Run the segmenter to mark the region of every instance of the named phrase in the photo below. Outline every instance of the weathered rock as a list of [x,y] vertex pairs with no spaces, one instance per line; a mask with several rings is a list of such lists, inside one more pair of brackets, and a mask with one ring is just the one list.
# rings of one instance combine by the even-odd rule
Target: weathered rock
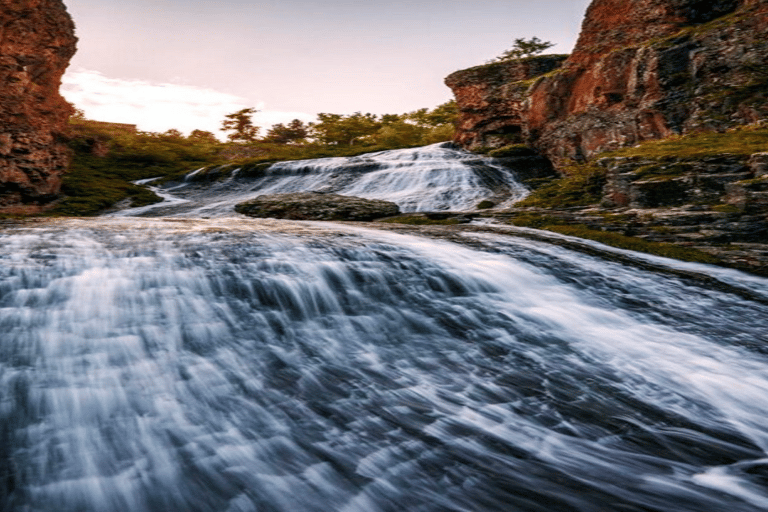
[[592,230],[618,233],[652,242],[663,242],[700,250],[718,258],[721,264],[758,274],[768,276],[768,219],[765,214],[753,214],[735,209],[729,211],[696,205],[686,205],[678,207],[650,208],[601,208],[591,207],[566,209],[512,208],[503,213],[496,213],[495,216],[509,219],[514,224],[518,218],[527,219],[540,216],[545,219],[544,224],[554,224],[584,226]]
[[[501,121],[509,132],[515,122],[522,139],[556,162],[571,159],[586,159],[604,151],[634,144],[640,141],[703,130],[718,130],[768,119],[768,39],[765,34],[768,18],[768,0],[726,0],[711,2],[696,0],[594,0],[588,9],[577,46],[560,69],[530,83],[524,79],[507,83],[494,76],[483,86],[482,77],[473,75],[472,94],[466,92],[467,86],[455,79],[466,72],[453,73],[445,82],[454,89],[462,115],[456,141],[471,148],[486,134],[485,127]],[[485,102],[492,104],[492,109],[477,109]],[[505,95],[499,91],[516,91]]]
[[261,218],[276,218],[296,220],[335,220],[370,221],[379,218],[398,215],[401,211],[395,203],[327,193],[308,192],[302,193],[276,194],[259,196],[249,201],[236,205],[236,211],[249,216]]
[[742,193],[739,199],[735,198],[741,189],[732,185],[754,179],[756,174],[752,167],[748,166],[745,158],[728,155],[723,155],[695,160],[656,161],[639,158],[604,158],[598,161],[599,165],[606,168],[606,182],[602,204],[608,207],[654,208],[695,203],[713,205],[727,203],[734,204],[747,202],[746,196]]
[[469,149],[477,149],[481,147],[491,147],[495,148],[522,141],[522,129],[528,90],[532,84],[530,80],[561,67],[566,58],[565,54],[537,57],[518,61],[493,63],[456,72],[446,77],[445,82],[454,92],[460,111],[460,120],[454,140],[463,147]]
[[59,94],[61,79],[75,50],[77,40],[74,34],[74,25],[61,0],[5,0],[0,5],[0,211],[42,204],[56,197],[60,189],[62,175],[69,163],[69,153],[62,136],[73,109]]
[[759,153],[752,155],[750,159],[747,164],[753,173],[755,177],[759,177],[768,176],[768,151],[763,153]]

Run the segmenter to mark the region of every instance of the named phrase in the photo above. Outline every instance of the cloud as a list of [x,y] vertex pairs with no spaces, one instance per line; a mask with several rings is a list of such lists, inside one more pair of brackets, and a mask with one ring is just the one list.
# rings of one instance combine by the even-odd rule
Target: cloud
[[195,129],[210,131],[222,137],[219,127],[225,115],[247,107],[254,106],[261,111],[252,120],[264,129],[276,123],[286,123],[296,118],[306,121],[312,120],[314,116],[298,112],[281,112],[264,110],[264,104],[251,104],[244,98],[214,90],[189,85],[109,78],[96,71],[79,68],[68,72],[62,79],[61,94],[78,108],[82,109],[89,119],[103,121],[136,124],[141,131],[163,132],[172,128],[188,133]]

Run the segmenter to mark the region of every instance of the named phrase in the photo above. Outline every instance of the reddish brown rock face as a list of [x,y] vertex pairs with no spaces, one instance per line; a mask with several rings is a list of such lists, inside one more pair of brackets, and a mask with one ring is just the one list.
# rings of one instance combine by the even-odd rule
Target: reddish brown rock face
[[[473,85],[476,93],[469,103],[463,91],[467,86],[449,78],[446,83],[456,91],[457,102],[463,115],[457,141],[468,148],[477,143],[471,128],[491,125],[498,119],[515,119],[524,140],[554,160],[589,158],[601,152],[647,140],[701,130],[719,130],[768,118],[768,0],[632,0],[594,0],[587,12],[576,47],[561,69],[534,82],[498,83],[484,89],[480,82]],[[492,111],[482,112],[471,107],[483,103],[482,90],[491,91],[496,103]],[[501,90],[517,90],[514,100],[497,99]]]
[[0,5],[0,210],[17,210],[21,207],[33,208],[56,197],[61,185],[61,176],[69,163],[68,150],[62,140],[62,134],[73,108],[59,95],[61,78],[75,50],[74,25],[61,0],[4,0]]
[[453,73],[445,79],[445,83],[454,91],[461,114],[458,129],[454,140],[463,147],[474,149],[485,146],[498,147],[508,144],[522,141],[522,127],[525,121],[527,94],[529,80],[559,68],[565,60],[567,56],[544,56],[520,61],[488,64]]

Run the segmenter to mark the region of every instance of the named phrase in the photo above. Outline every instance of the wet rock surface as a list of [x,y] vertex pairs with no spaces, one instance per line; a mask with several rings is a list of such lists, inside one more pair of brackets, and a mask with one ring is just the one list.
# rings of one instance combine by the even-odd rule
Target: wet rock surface
[[60,95],[58,91],[63,73],[75,51],[76,39],[72,20],[61,0],[16,0],[3,2],[0,6],[0,148],[0,211],[34,211],[57,196],[61,186],[61,177],[69,163],[68,149],[63,141],[67,120],[73,109]]
[[328,193],[308,192],[304,193],[294,193],[263,195],[249,201],[238,204],[235,208],[237,212],[253,217],[264,218],[275,218],[295,220],[339,220],[368,221],[384,217],[398,215],[401,211],[396,204],[388,201],[374,200]]

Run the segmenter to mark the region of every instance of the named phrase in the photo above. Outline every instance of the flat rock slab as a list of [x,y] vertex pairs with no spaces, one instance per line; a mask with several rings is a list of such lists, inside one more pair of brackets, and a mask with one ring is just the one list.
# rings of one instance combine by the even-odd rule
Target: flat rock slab
[[295,193],[263,195],[235,206],[235,210],[239,213],[258,218],[275,218],[297,220],[334,220],[369,221],[379,218],[399,215],[400,211],[398,205],[392,202],[326,193],[307,192],[305,193]]

